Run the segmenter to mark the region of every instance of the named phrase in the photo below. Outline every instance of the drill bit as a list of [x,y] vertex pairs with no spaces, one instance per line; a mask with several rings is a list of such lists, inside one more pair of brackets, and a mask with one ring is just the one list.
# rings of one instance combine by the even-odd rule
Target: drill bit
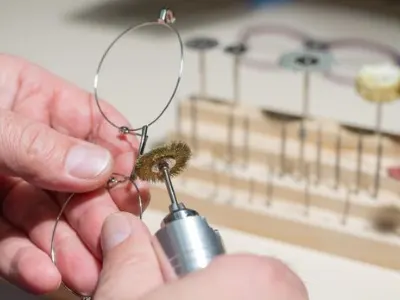
[[237,105],[240,99],[240,87],[239,83],[240,79],[240,64],[242,56],[247,52],[247,46],[242,43],[238,43],[240,44],[231,45],[224,48],[224,52],[233,56],[234,60],[233,71],[233,96],[235,105]]
[[211,159],[210,160],[210,167],[213,185],[213,191],[211,194],[211,199],[218,197],[219,185],[219,175],[216,163],[215,155],[213,154]]
[[251,203],[253,202],[254,195],[255,183],[254,179],[255,178],[251,177],[249,179],[249,195],[248,202]]
[[237,106],[240,100],[240,84],[239,86],[240,78],[240,58],[239,56],[235,56],[234,59],[233,78],[233,94],[235,106],[236,104]]
[[279,151],[280,155],[279,160],[280,169],[278,173],[279,177],[283,177],[288,170],[287,165],[287,154],[288,124],[295,122],[299,122],[301,119],[301,117],[288,114],[284,113],[275,112],[266,110],[262,110],[263,114],[269,119],[279,124],[280,128],[280,140]]
[[382,126],[383,104],[382,102],[378,102],[377,105],[376,129],[377,141],[377,146],[376,165],[374,181],[373,197],[377,199],[380,188],[380,177],[381,165],[383,153],[383,149],[382,132],[381,128]]
[[206,60],[206,55],[204,50],[203,50],[199,52],[199,67],[200,87],[200,92],[199,94],[200,96],[203,100],[207,98],[207,88],[206,65],[207,67]]
[[317,186],[320,182],[322,174],[321,165],[321,161],[322,143],[322,125],[320,124],[318,125],[317,136],[317,140],[316,163],[316,180],[315,182]]
[[375,102],[377,105],[376,114],[376,120],[375,131],[377,139],[376,167],[372,195],[372,196],[377,199],[380,188],[380,175],[383,151],[382,130],[382,126],[383,104],[386,103],[392,102],[399,99],[400,95],[400,67],[394,64],[384,64],[382,65],[373,65],[365,66],[360,70],[356,79],[356,88],[360,96],[365,100],[371,102]]
[[236,56],[235,55],[234,74],[234,102],[230,107],[230,111],[228,119],[228,145],[227,143],[228,149],[228,159],[230,166],[233,162],[233,147],[234,139],[235,117],[235,107],[236,107],[239,100],[238,73],[238,61],[236,60],[240,59]]
[[352,126],[343,125],[343,128],[350,132],[351,133],[356,136],[357,140],[356,151],[356,168],[354,193],[358,195],[361,189],[362,175],[363,154],[364,150],[364,140],[365,136],[370,135],[372,136],[374,133],[374,131],[368,130],[363,128]]
[[310,169],[308,163],[305,167],[305,175],[306,179],[305,181],[304,200],[304,208],[305,208],[304,212],[305,216],[308,216],[311,202],[310,195]]
[[234,171],[231,165],[229,175],[229,189],[230,193],[229,202],[232,203],[235,201],[234,185],[235,177]]
[[206,52],[218,46],[219,42],[215,39],[207,37],[197,37],[189,40],[185,43],[188,48],[193,50],[198,51],[198,59],[199,81],[200,81],[199,85],[200,91],[199,96],[205,99],[206,95],[207,95],[206,86]]
[[235,114],[234,116],[235,110],[233,104],[230,108],[230,111],[228,119],[228,141],[227,145],[228,155],[228,164],[231,165],[233,164],[234,160],[234,136],[235,118]]
[[307,49],[306,51],[294,52],[284,54],[280,59],[279,64],[285,69],[295,71],[301,71],[303,74],[303,86],[302,109],[302,118],[300,126],[299,141],[298,170],[300,176],[304,175],[304,167],[305,146],[307,134],[305,126],[309,116],[310,96],[310,89],[311,73],[321,73],[328,72],[331,68],[334,61],[332,55],[328,52],[315,49]]
[[176,129],[179,139],[181,139],[183,138],[182,123],[182,106],[180,100],[177,104],[176,119]]
[[233,56],[234,61],[233,70],[233,96],[234,102],[231,108],[228,123],[228,139],[229,163],[232,164],[233,158],[232,148],[233,146],[233,133],[235,125],[234,126],[235,120],[234,109],[238,104],[240,100],[240,64],[241,58],[246,51],[247,51],[247,47],[243,44],[238,44],[236,45],[232,45],[225,48],[224,52]]
[[218,41],[212,38],[204,37],[198,37],[190,40],[186,42],[186,46],[190,49],[198,51],[198,56],[199,84],[199,97],[193,97],[191,104],[191,111],[192,133],[192,142],[195,153],[198,149],[197,132],[197,99],[207,99],[207,93],[206,78],[207,80],[206,71],[206,52],[214,48],[218,45]]
[[286,171],[286,153],[287,133],[287,125],[289,123],[283,120],[284,121],[281,121],[281,132],[280,159],[280,177],[282,177],[285,175]]
[[160,162],[158,167],[161,170],[164,177],[165,184],[171,201],[171,208],[172,210],[176,210],[179,208],[179,204],[177,198],[174,188],[172,184],[169,167],[168,163],[167,163],[163,161],[161,162]]
[[335,155],[335,189],[338,189],[340,184],[341,174],[341,162],[342,138],[340,126],[337,133]]
[[274,190],[273,178],[274,172],[271,166],[269,166],[268,170],[267,187],[267,203],[266,201],[267,207],[270,207],[272,203]]
[[192,141],[192,145],[194,149],[194,152],[197,153],[198,145],[197,135],[198,131],[197,122],[198,117],[197,110],[197,103],[198,99],[194,97],[192,97],[191,100],[191,107],[190,105],[191,111],[190,110],[191,118],[191,128],[192,134],[191,132]]
[[351,194],[350,189],[348,189],[345,197],[344,208],[342,218],[342,225],[346,225],[347,223],[348,216],[350,211],[351,203]]
[[243,127],[244,127],[243,132],[243,136],[244,140],[243,145],[243,154],[244,158],[243,159],[243,163],[244,167],[247,167],[248,166],[250,153],[248,152],[250,151],[249,146],[249,141],[250,135],[249,137],[250,127],[250,123],[249,116],[246,116],[244,120]]
[[302,117],[300,125],[300,132],[299,137],[300,141],[299,154],[299,165],[298,163],[299,172],[300,176],[304,175],[304,169],[305,144],[307,136],[306,122],[307,122],[309,114],[309,107],[310,101],[309,97],[310,77],[310,73],[307,71],[304,72],[303,81],[303,90],[302,113]]
[[358,194],[360,190],[361,185],[362,165],[363,151],[364,145],[363,144],[364,137],[362,133],[358,134],[357,143],[357,157],[356,176],[356,182],[355,193]]

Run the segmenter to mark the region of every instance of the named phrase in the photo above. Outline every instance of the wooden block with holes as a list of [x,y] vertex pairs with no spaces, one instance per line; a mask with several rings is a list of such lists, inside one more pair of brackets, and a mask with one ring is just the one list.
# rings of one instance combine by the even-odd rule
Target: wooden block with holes
[[[283,124],[287,123],[287,134],[289,139],[298,139],[301,118],[292,114],[258,109],[250,107],[241,106],[231,109],[231,102],[224,100],[206,100],[196,99],[194,100],[190,99],[183,101],[180,107],[180,115],[181,119],[191,119],[191,110],[193,106],[197,106],[197,113],[198,121],[205,122],[227,128],[229,120],[229,116],[232,110],[235,116],[235,127],[242,129],[244,124],[248,119],[250,132],[254,134],[265,134],[276,137],[280,136]],[[306,121],[307,135],[306,143],[314,145],[318,142],[318,130],[322,126],[323,140],[323,148],[334,150],[336,146],[337,134],[340,129],[342,137],[342,148],[346,150],[356,150],[357,146],[357,139],[360,134],[363,136],[364,152],[370,154],[375,154],[377,150],[377,140],[373,130],[370,128],[358,128],[350,124],[342,125],[330,120],[313,118]],[[400,155],[400,136],[387,133],[383,139],[385,155],[391,157]]]
[[[246,107],[232,108],[226,101],[187,100],[181,103],[177,130],[168,134],[168,140],[183,140],[194,148],[193,128],[197,129],[195,154],[187,170],[178,179],[177,189],[181,199],[193,208],[198,209],[214,223],[262,236],[397,270],[400,265],[397,254],[400,249],[397,227],[400,223],[400,214],[392,213],[399,204],[400,184],[384,170],[396,164],[396,157],[400,152],[400,138],[388,135],[384,139],[384,158],[382,162],[381,188],[377,198],[371,196],[376,160],[376,138],[372,130],[360,128],[356,129],[325,120],[306,120],[307,136],[305,147],[305,164],[309,172],[304,173],[298,158],[300,118],[270,111],[266,112]],[[230,150],[227,141],[229,116],[233,112],[235,116],[233,146]],[[282,130],[282,120],[285,120],[287,137],[284,160],[282,165],[282,143],[280,139]],[[363,148],[361,171],[357,172],[357,151],[361,140]],[[162,186],[153,188],[153,198],[168,197]],[[341,161],[337,165],[337,133],[340,129],[342,136],[340,147]],[[166,210],[158,199],[151,204],[154,209]],[[317,161],[317,145],[322,134],[320,161]],[[229,196],[222,201],[218,191],[229,191]],[[340,166],[340,181],[336,186],[337,166]],[[228,163],[228,153],[232,153],[233,163]],[[197,126],[193,126],[193,117],[197,114]],[[192,115],[193,105],[197,106],[197,113]],[[359,178],[358,192],[356,188],[357,173]],[[204,196],[209,188],[210,197]]]
[[[307,134],[304,163],[299,161],[299,122],[288,124],[284,164],[281,163],[282,157],[281,129],[278,121],[274,118],[264,117],[262,112],[254,109],[238,107],[235,111],[234,141],[232,151],[235,162],[243,161],[246,149],[244,135],[248,135],[248,154],[249,162],[260,165],[268,165],[279,172],[296,173],[304,173],[304,165],[308,166],[313,177],[318,176],[319,181],[333,185],[339,164],[339,184],[362,190],[371,190],[374,183],[376,162],[376,139],[374,134],[366,135],[367,129],[359,129],[360,135],[354,131],[345,130],[347,127],[328,121],[319,122],[315,121],[307,121]],[[197,108],[197,137],[201,142],[197,143],[200,151],[212,151],[218,156],[228,157],[228,117],[233,108],[225,102],[205,101],[198,100],[195,103],[190,99],[181,103],[180,112],[179,129],[171,133],[169,139],[181,139],[193,146],[192,119],[190,112],[194,104]],[[391,136],[384,138],[384,155],[382,160],[381,177],[381,189],[392,193],[400,194],[400,185],[397,180],[389,176],[389,168],[398,163],[397,158],[400,154],[400,137]],[[336,162],[338,143],[336,131],[341,128],[340,153],[340,162]],[[321,139],[320,157],[318,161],[318,126],[321,126],[322,141]],[[243,120],[248,120],[248,133],[243,130]],[[358,150],[361,136],[363,149],[360,153]],[[357,161],[360,161],[360,173],[357,167]]]

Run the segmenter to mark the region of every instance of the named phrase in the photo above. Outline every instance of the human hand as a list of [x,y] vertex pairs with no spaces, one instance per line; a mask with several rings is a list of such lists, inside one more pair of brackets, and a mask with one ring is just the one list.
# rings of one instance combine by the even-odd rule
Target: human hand
[[[139,213],[136,189],[130,185],[121,185],[109,191],[103,188],[112,171],[129,175],[136,156],[138,145],[137,139],[132,136],[119,137],[117,130],[104,121],[91,95],[62,80],[40,68],[18,58],[0,54],[0,200],[2,210],[0,216],[0,276],[12,283],[32,293],[39,294],[51,292],[58,288],[62,278],[68,286],[79,293],[90,294],[94,291],[100,270],[102,256],[99,242],[102,224],[109,214],[122,210],[135,214]],[[81,193],[73,198],[65,213],[65,218],[59,223],[55,243],[58,269],[54,266],[49,256],[52,230],[61,205],[71,192]],[[106,114],[121,126],[129,124],[115,109],[106,103],[101,103]],[[150,197],[148,187],[143,183],[138,183],[144,207],[148,205]]]
[[216,258],[207,268],[188,275],[181,279],[177,279],[166,260],[162,259],[155,238],[151,236],[145,225],[137,218],[127,213],[116,213],[107,218],[104,224],[101,237],[104,260],[97,290],[94,295],[94,300],[110,300],[114,299],[123,300],[219,300],[223,299],[236,300],[258,299],[281,300],[308,300],[307,290],[300,279],[283,264],[277,260],[259,256],[247,255],[226,255]]

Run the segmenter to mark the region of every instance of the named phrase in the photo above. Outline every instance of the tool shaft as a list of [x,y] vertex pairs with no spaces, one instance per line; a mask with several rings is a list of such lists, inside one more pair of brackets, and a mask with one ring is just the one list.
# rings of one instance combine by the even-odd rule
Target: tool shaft
[[244,124],[243,137],[244,141],[243,142],[243,152],[244,159],[243,157],[244,163],[244,165],[247,166],[249,162],[249,155],[250,157],[249,148],[249,142],[250,136],[249,138],[250,126],[250,122],[249,117],[245,117],[243,126]]
[[358,135],[357,148],[357,157],[356,176],[356,185],[355,192],[358,193],[359,193],[361,186],[362,165],[363,151],[363,135],[361,134]]
[[281,132],[280,159],[280,176],[284,176],[286,172],[286,154],[287,134],[287,123],[286,121],[282,121],[281,124]]
[[253,201],[254,193],[255,185],[254,178],[250,178],[249,181],[249,203],[252,203]]
[[192,145],[195,151],[197,150],[197,142],[198,144],[197,137],[198,128],[197,125],[197,117],[198,119],[197,110],[197,100],[194,96],[191,100],[191,122],[192,128],[191,126],[192,132]]
[[377,107],[376,125],[377,145],[376,166],[374,182],[374,186],[373,195],[376,198],[378,195],[380,187],[380,175],[382,159],[383,152],[382,133],[381,129],[382,125],[383,105],[381,102],[378,102]]
[[342,140],[341,131],[340,128],[337,134],[336,145],[336,153],[335,158],[336,156],[335,163],[335,188],[338,189],[340,184],[341,178],[341,156]]
[[200,87],[200,97],[204,99],[206,97],[207,93],[207,89],[206,72],[206,55],[205,51],[200,51],[199,54],[199,67]]
[[180,102],[178,102],[177,109],[176,115],[177,113],[176,120],[176,129],[178,133],[180,138],[182,137],[182,107]]
[[172,205],[174,206],[178,206],[178,203],[175,191],[171,180],[169,171],[168,166],[164,165],[161,167],[164,177],[166,186],[171,202]]
[[309,71],[304,73],[303,82],[303,91],[302,114],[302,118],[300,124],[300,132],[299,137],[300,141],[299,156],[299,170],[300,174],[304,176],[304,170],[305,166],[304,165],[305,147],[305,143],[307,136],[306,128],[306,124],[309,114],[309,107],[310,103],[309,95],[310,79],[310,75]]
[[233,93],[234,101],[236,105],[239,103],[240,99],[240,87],[239,83],[240,79],[240,72],[239,68],[240,64],[240,57],[238,56],[234,56],[233,76]]
[[319,184],[322,174],[321,165],[321,161],[322,143],[322,126],[320,125],[318,126],[317,139],[317,144],[316,163],[316,184]]
[[304,212],[307,217],[309,215],[310,203],[311,199],[310,198],[310,169],[308,163],[305,167],[305,175],[306,177],[304,195],[304,202],[305,210]]
[[227,145],[228,155],[228,163],[231,164],[233,163],[234,158],[234,130],[235,124],[234,107],[233,105],[230,109],[230,112],[228,120],[228,141]]
[[267,206],[270,206],[272,203],[274,190],[273,177],[274,173],[270,165],[268,169],[267,187]]
[[344,207],[342,219],[342,225],[346,225],[347,223],[348,216],[350,211],[350,204],[351,206],[350,199],[350,192],[348,189],[346,196]]

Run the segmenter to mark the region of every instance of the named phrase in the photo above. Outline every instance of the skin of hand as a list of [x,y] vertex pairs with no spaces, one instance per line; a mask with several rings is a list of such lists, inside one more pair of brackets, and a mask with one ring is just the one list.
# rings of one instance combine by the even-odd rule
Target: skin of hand
[[[123,137],[102,118],[91,95],[83,91],[42,69],[19,58],[0,54],[0,198],[1,202],[0,227],[0,276],[12,283],[34,294],[46,294],[59,288],[62,279],[70,288],[82,294],[94,295],[94,300],[118,299],[123,300],[238,299],[308,300],[306,288],[298,277],[279,261],[269,258],[251,255],[226,255],[218,258],[205,269],[189,275],[182,279],[177,278],[164,258],[157,243],[145,225],[136,216],[139,212],[136,190],[130,185],[122,185],[109,191],[103,187],[112,172],[129,174],[137,154],[138,142],[133,136]],[[57,268],[49,258],[51,234],[56,217],[62,204],[71,192],[79,193],[67,208],[56,237]],[[102,108],[115,123],[129,126],[128,122],[111,106],[102,101]],[[146,208],[150,200],[149,189],[145,183],[139,183],[139,190]]]
[[[137,191],[131,184],[121,185],[108,191],[103,187],[113,172],[129,174],[137,156],[138,142],[134,136],[120,136],[118,130],[109,125],[101,115],[92,96],[58,77],[22,59],[0,53],[0,277],[34,294],[46,294],[59,288],[62,279],[71,289],[84,294],[92,294],[96,286],[102,262],[102,253],[100,243],[101,228],[107,216],[119,211],[125,211],[138,215],[139,211]],[[78,193],[67,207],[64,218],[59,224],[55,241],[57,268],[52,262],[49,255],[52,230],[61,205],[72,192]],[[130,124],[114,108],[105,102],[100,104],[108,117],[121,126]],[[148,186],[144,183],[138,183],[144,207],[148,205],[150,198]]]
[[225,255],[217,258],[206,268],[179,279],[174,276],[170,266],[159,252],[157,243],[144,224],[136,217],[124,212],[118,212],[107,218],[103,227],[101,238],[104,260],[98,286],[94,295],[94,300],[164,300],[168,299],[179,300],[218,300],[222,299],[239,300],[259,300],[263,299],[276,300],[307,300],[309,295],[302,281],[292,271],[279,261],[271,258],[253,255]]

